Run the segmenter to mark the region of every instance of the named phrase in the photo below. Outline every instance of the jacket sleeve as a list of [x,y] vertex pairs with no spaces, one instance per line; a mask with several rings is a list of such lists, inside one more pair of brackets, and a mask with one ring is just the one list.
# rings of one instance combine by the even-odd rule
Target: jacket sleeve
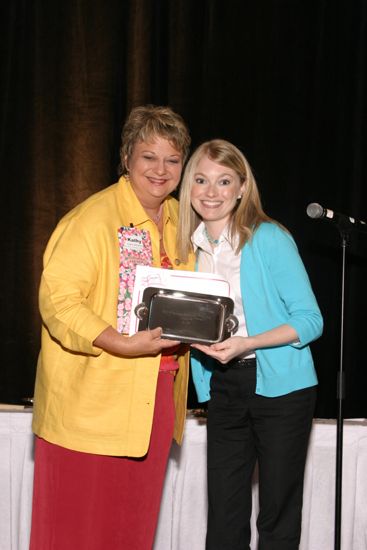
[[92,341],[110,324],[94,312],[96,301],[93,291],[98,277],[98,264],[95,252],[92,247],[93,237],[88,233],[79,219],[66,217],[60,222],[50,239],[44,255],[44,264],[39,293],[39,304],[42,320],[50,335],[64,347],[72,351],[95,355],[99,355],[102,350],[93,346]]

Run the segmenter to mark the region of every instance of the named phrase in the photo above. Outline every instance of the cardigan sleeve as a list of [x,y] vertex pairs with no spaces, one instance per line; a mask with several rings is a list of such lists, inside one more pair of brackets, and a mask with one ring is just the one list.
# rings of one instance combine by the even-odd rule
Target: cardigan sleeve
[[293,237],[288,233],[277,226],[273,224],[272,228],[273,232],[273,238],[267,242],[269,265],[273,278],[274,283],[288,313],[288,319],[287,323],[295,329],[299,338],[299,343],[293,344],[296,347],[303,346],[318,338],[322,334],[323,326],[323,319],[313,291],[311,285],[309,278]]
[[190,352],[190,358],[192,378],[199,402],[207,402],[210,398],[210,381],[214,366],[212,358],[204,354],[198,350],[192,348]]
[[[249,317],[248,324],[253,326],[252,334],[271,329],[278,324],[286,323],[293,327],[298,334],[299,342],[292,345],[296,347],[303,347],[320,336],[323,329],[323,319],[310,283],[309,278],[293,237],[286,231],[274,223],[263,223],[256,231],[249,246],[245,245],[244,268],[246,275],[245,290],[250,288],[245,306],[245,310]],[[253,298],[252,293],[257,295],[262,301],[262,308]]]

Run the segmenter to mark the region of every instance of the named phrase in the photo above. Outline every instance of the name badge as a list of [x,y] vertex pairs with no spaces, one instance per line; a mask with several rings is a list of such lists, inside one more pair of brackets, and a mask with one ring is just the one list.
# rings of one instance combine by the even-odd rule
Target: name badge
[[153,262],[151,239],[149,231],[132,227],[120,227],[118,230],[119,250],[120,254],[119,269],[119,288],[117,310],[117,330],[121,333],[129,333],[132,298],[135,280],[136,266],[141,265],[151,266]]

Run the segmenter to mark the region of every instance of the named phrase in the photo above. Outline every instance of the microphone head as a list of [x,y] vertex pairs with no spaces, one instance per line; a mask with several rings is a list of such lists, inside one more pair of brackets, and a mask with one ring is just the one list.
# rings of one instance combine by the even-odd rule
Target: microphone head
[[320,204],[316,203],[310,203],[307,208],[307,215],[311,218],[315,219],[323,217],[324,211],[323,207]]

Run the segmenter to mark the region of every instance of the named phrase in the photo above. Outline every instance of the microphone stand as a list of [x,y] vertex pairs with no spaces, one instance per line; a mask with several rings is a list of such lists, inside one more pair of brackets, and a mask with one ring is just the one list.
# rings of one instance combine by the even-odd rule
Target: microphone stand
[[349,243],[350,229],[348,230],[343,224],[339,224],[339,231],[341,236],[342,256],[341,302],[341,315],[340,338],[340,357],[339,370],[337,374],[337,423],[336,446],[336,475],[335,498],[335,525],[334,550],[340,550],[341,544],[342,487],[343,442],[343,401],[345,397],[345,380],[343,368],[344,340],[344,321],[345,299],[345,277],[346,255],[346,248]]
[[335,498],[335,527],[334,546],[335,550],[340,550],[341,537],[342,483],[343,440],[343,400],[345,396],[345,388],[344,390],[345,379],[343,370],[344,338],[344,323],[345,279],[346,248],[349,243],[349,238],[353,229],[363,232],[367,232],[367,223],[347,216],[335,213],[326,209],[315,203],[310,203],[307,208],[307,214],[312,218],[323,218],[331,220],[336,223],[341,236],[342,254],[341,320],[340,347],[340,364],[337,375],[337,419],[336,450],[336,475]]

